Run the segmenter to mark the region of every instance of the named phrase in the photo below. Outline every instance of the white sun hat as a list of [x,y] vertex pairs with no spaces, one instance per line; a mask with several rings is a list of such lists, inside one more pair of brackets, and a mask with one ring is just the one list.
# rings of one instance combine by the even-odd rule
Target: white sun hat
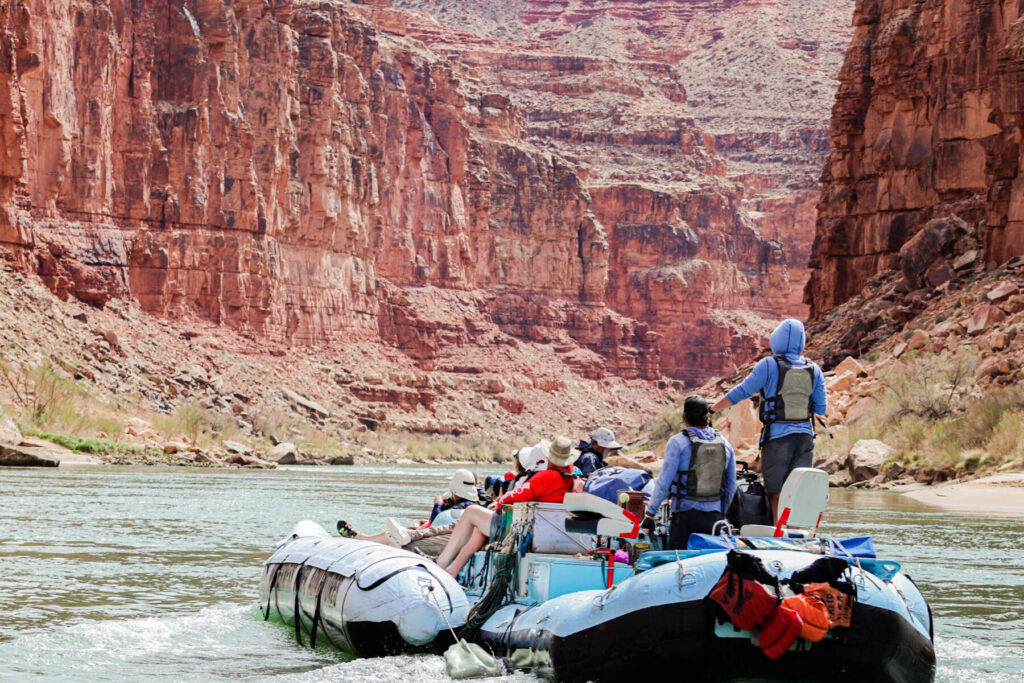
[[450,491],[456,496],[462,499],[477,502],[479,498],[474,474],[470,470],[464,469],[458,469],[453,474],[450,480]]
[[525,458],[520,454],[520,462],[526,472],[546,469],[550,458],[549,453],[551,444],[548,440],[543,440],[531,448],[522,449],[526,451]]

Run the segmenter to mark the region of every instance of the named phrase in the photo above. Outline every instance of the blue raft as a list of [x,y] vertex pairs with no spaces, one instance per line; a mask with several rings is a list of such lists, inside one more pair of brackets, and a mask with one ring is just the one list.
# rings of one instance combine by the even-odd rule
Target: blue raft
[[[293,628],[300,642],[319,631],[321,639],[359,656],[440,651],[451,642],[448,623],[515,665],[564,681],[617,680],[677,671],[690,680],[724,681],[740,678],[907,683],[933,683],[935,664],[930,608],[915,584],[895,562],[875,559],[871,540],[777,539],[693,536],[689,551],[633,553],[635,562],[610,565],[607,554],[590,556],[579,551],[600,537],[631,536],[606,519],[583,520],[591,535],[571,532],[565,507],[531,503],[518,505],[503,534],[504,544],[476,554],[456,582],[422,557],[395,548],[349,539],[328,538],[318,525],[302,522],[265,565],[261,590],[262,603]],[[728,550],[741,547],[781,581],[825,556],[842,557],[847,564],[842,579],[854,585],[856,594],[850,627],[835,628],[816,644],[799,639],[778,660],[765,657],[755,634],[732,626],[708,596],[725,570]],[[473,615],[471,605],[488,606]]]

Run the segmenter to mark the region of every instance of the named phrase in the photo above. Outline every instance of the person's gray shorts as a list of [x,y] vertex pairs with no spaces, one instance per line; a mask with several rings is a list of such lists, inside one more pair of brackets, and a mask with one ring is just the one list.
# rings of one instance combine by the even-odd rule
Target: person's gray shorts
[[765,490],[769,493],[777,494],[781,492],[784,482],[792,470],[799,467],[811,467],[813,460],[814,439],[810,434],[798,433],[768,440],[763,447],[761,469]]

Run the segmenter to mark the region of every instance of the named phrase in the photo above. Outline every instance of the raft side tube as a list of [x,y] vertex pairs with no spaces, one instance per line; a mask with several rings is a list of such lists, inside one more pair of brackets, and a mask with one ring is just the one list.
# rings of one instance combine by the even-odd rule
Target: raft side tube
[[[410,552],[368,541],[326,537],[313,533],[287,541],[266,561],[260,584],[261,607],[294,629],[297,641],[306,644],[316,636],[317,642],[327,641],[339,649],[358,656],[378,656],[402,653],[436,652],[452,641],[447,624],[457,628],[465,623],[470,608],[465,593],[452,577],[431,562]],[[311,523],[301,523],[302,528],[309,532]]]

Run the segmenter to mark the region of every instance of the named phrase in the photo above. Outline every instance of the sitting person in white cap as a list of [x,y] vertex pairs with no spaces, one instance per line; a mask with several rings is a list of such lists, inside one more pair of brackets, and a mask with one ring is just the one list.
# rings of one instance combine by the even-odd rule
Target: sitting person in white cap
[[485,479],[485,491],[490,495],[498,497],[514,489],[520,484],[533,472],[547,468],[547,454],[551,444],[548,440],[543,440],[536,445],[522,447],[513,452],[514,470],[507,473],[502,477],[494,477],[490,476]]
[[577,447],[581,454],[576,464],[583,476],[587,476],[593,472],[605,466],[604,457],[611,452],[619,450],[624,447],[616,441],[613,430],[602,427],[594,430],[589,443],[581,440]]
[[476,475],[468,469],[457,469],[449,480],[449,493],[435,498],[429,521],[423,518],[412,526],[404,527],[391,517],[387,521],[387,531],[370,535],[358,533],[344,520],[337,522],[338,531],[341,536],[376,542],[417,551],[432,558],[439,553],[455,526],[455,520],[462,511],[479,501]]
[[[547,467],[533,472],[516,488],[496,500],[496,510],[507,504],[532,501],[562,503],[565,495],[578,487],[572,473],[572,466],[577,454],[568,438],[559,435],[551,445],[547,453]],[[456,524],[448,543],[435,561],[453,577],[457,575],[469,560],[487,541],[496,512],[476,505],[466,509]]]

